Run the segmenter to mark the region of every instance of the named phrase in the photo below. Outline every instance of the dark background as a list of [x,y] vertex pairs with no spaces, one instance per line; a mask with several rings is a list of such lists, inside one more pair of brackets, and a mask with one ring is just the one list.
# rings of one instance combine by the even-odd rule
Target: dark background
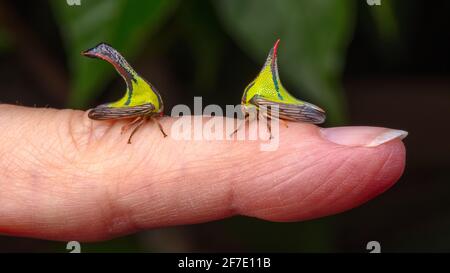
[[[450,147],[448,143],[450,115],[450,1],[381,0],[381,6],[369,6],[366,1],[321,0],[301,1],[236,0],[222,1],[169,1],[81,0],[81,6],[70,6],[64,1],[0,1],[0,102],[13,104],[85,109],[120,97],[125,87],[122,81],[108,65],[87,60],[79,55],[80,50],[89,48],[102,41],[109,42],[126,56],[138,72],[158,87],[165,101],[167,115],[174,104],[193,105],[193,96],[203,96],[203,104],[238,104],[244,87],[256,76],[275,39],[281,38],[279,53],[280,76],[285,86],[298,97],[322,106],[330,115],[326,126],[351,125],[374,125],[407,130],[410,134],[405,140],[407,151],[407,163],[404,175],[392,189],[362,206],[341,214],[316,220],[294,223],[273,223],[245,217],[238,217],[204,224],[151,230],[134,235],[103,242],[82,244],[82,252],[106,251],[110,252],[139,251],[159,252],[194,251],[365,252],[366,243],[373,240],[380,241],[382,252],[440,252],[450,250]],[[65,252],[66,243],[2,236],[0,240],[0,252]]]

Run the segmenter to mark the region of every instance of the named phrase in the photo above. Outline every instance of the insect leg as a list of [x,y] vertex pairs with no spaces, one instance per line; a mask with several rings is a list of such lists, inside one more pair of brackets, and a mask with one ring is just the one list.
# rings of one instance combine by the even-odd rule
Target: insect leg
[[140,116],[136,117],[135,119],[121,127],[121,134],[124,134],[130,127],[138,122],[142,117]]
[[269,135],[269,140],[273,138],[271,131],[271,122],[270,124],[271,119],[269,118],[267,118],[267,126],[270,136]]
[[245,124],[249,117],[249,115],[246,111],[245,113],[244,120],[240,123],[236,129],[230,134],[230,138],[232,136],[239,131],[242,126],[243,125]]
[[128,144],[131,144],[131,140],[133,136],[137,131],[146,121],[147,120],[146,117],[141,117],[141,118],[134,129],[133,130],[128,140]]
[[164,131],[162,126],[158,120],[156,118],[152,117],[151,116],[152,121],[154,121],[158,126],[160,130],[164,137],[167,137],[167,135]]
[[[257,117],[259,121],[260,114],[262,119],[266,118],[266,124],[269,134],[269,140],[273,138],[271,131],[271,124],[270,122],[272,118],[270,115],[270,112],[267,111],[267,109],[263,109],[266,111],[258,111]],[[258,121],[258,123],[259,126],[259,122]]]

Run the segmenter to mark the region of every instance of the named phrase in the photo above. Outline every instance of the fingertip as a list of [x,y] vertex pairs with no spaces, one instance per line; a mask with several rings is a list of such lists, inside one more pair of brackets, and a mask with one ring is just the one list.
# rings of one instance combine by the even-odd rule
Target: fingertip
[[[360,205],[384,192],[395,184],[401,176],[405,167],[405,147],[401,139],[395,139],[375,147],[354,147],[339,145],[323,140],[318,139],[314,140],[307,140],[310,144],[307,151],[303,148],[290,152],[296,155],[282,172],[275,171],[271,173],[272,180],[268,179],[263,183],[267,184],[258,183],[259,190],[253,192],[255,202],[245,201],[241,208],[242,214],[273,221],[297,221],[315,218],[342,212]],[[322,137],[309,130],[309,137],[316,138]],[[284,159],[290,156],[285,154]],[[258,180],[263,181],[264,177]]]
[[369,200],[374,197],[375,197],[384,192],[390,188],[399,180],[403,173],[405,169],[406,159],[406,149],[404,144],[402,140],[398,139],[380,146],[378,151],[380,159],[378,160],[381,162],[377,167],[378,171],[374,175],[371,183],[368,183],[367,194],[365,200]]

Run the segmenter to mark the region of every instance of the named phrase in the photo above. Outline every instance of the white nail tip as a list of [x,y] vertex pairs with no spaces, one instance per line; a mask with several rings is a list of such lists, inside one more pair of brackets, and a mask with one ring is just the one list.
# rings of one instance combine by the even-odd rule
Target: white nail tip
[[408,135],[408,131],[398,130],[389,130],[374,138],[369,144],[365,145],[367,147],[375,147],[393,140],[398,139],[402,140],[403,139]]

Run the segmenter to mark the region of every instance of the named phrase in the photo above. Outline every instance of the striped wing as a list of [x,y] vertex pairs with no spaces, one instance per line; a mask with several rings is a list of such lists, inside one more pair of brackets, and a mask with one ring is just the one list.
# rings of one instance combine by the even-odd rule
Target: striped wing
[[144,116],[151,115],[155,109],[154,105],[150,103],[131,107],[109,107],[108,104],[103,104],[96,107],[90,110],[88,114],[89,118],[97,120],[119,119],[126,118],[131,118],[140,116]]
[[255,95],[250,102],[260,109],[266,112],[270,118],[274,114],[272,113],[277,107],[279,112],[278,115],[280,119],[317,124],[323,123],[326,117],[324,111],[318,107],[312,104],[305,102],[301,104],[294,104],[282,103],[269,100],[259,95]]

